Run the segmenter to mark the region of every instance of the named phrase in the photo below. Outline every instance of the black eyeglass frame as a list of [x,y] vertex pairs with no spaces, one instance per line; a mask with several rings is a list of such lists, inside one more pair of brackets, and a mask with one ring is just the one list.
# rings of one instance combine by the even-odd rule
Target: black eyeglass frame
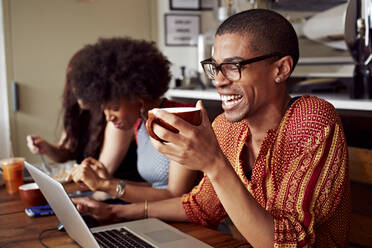
[[[279,57],[283,57],[284,55],[280,53],[272,53],[270,54],[264,55],[236,62],[224,62],[218,65],[215,64],[212,60],[212,58],[209,58],[200,62],[201,65],[205,73],[209,79],[214,80],[219,71],[220,72],[224,75],[224,77],[230,80],[223,72],[221,69],[223,65],[230,64],[230,65],[234,65],[238,68],[239,74],[239,78],[235,80],[231,80],[234,81],[240,80],[241,76],[241,68],[245,65],[264,60],[273,57],[277,56]],[[213,64],[216,70],[216,73],[214,78],[210,78],[209,75],[210,75],[206,70],[204,66],[206,64]]]

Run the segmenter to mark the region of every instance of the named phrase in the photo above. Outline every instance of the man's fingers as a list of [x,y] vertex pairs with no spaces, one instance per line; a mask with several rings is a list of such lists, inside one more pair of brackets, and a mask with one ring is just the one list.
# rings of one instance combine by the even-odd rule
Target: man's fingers
[[96,201],[92,199],[87,197],[82,197],[84,198],[72,198],[73,203],[76,204],[76,208],[82,213],[93,216],[95,215],[95,211],[98,210],[99,212],[99,209]]
[[75,204],[81,203],[82,202],[84,198],[82,197],[73,197],[75,198],[71,198],[72,202]]
[[207,111],[206,110],[202,101],[203,100],[198,100],[196,106],[197,108],[201,109],[202,124],[203,123],[210,122]]
[[183,130],[183,127],[186,127],[190,125],[191,124],[181,118],[164,110],[157,109],[153,111],[153,112],[158,118],[179,130]]
[[92,215],[92,213],[91,208],[84,203],[79,203],[75,205],[77,206],[76,207],[79,212],[86,215]]
[[[157,117],[171,126],[178,130],[182,133],[186,132],[191,129],[190,128],[195,127],[187,121],[183,120],[182,118],[163,110],[157,109],[152,111],[156,117]],[[163,136],[165,135],[169,135],[171,139],[176,138],[173,133],[168,130],[168,129],[161,127],[155,123],[153,125],[153,130],[156,135],[163,140],[172,141]],[[208,116],[206,111],[201,102],[198,102],[198,106],[201,106],[202,110],[202,117],[204,123],[205,119],[208,123],[209,121]]]
[[170,141],[171,138],[170,137],[174,133],[165,128],[161,126],[156,123],[153,123],[153,131],[157,137],[161,139],[161,140]]
[[84,205],[80,203],[77,203],[76,206],[77,210],[82,213],[84,213]]

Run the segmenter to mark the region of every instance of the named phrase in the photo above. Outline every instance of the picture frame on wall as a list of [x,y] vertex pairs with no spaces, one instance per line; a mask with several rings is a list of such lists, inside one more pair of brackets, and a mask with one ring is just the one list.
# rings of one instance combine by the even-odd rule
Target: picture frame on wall
[[215,3],[217,3],[216,0],[169,0],[170,11],[171,10],[212,10]]
[[169,0],[170,10],[199,10],[200,8],[200,0]]
[[165,31],[165,46],[197,46],[198,40],[198,36],[200,32],[200,14],[168,14],[170,13],[164,15]]

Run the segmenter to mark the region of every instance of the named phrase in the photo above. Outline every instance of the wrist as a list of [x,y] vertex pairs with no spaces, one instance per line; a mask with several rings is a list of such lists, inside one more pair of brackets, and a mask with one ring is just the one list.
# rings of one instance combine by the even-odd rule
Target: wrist
[[97,190],[103,191],[109,193],[109,194],[114,196],[116,187],[115,189],[116,184],[109,180],[105,179],[99,179],[98,183],[97,184]]
[[144,205],[143,201],[138,203],[134,203],[122,205],[118,204],[112,206],[112,215],[115,220],[123,221],[124,220],[130,220],[143,219],[144,217]]
[[130,205],[113,204],[109,204],[110,206],[109,212],[110,214],[110,222],[118,222],[126,220],[128,220],[127,211],[125,208]]
[[222,155],[220,156],[216,156],[213,162],[211,164],[213,165],[206,170],[204,172],[208,178],[212,181],[217,181],[220,179],[218,178],[223,178],[224,174],[224,169],[228,168],[230,165],[228,160]]

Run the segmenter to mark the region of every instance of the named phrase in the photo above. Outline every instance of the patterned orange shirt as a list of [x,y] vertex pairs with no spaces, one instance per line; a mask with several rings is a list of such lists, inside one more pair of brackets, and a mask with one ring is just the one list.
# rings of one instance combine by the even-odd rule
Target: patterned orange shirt
[[[333,106],[327,102],[316,97],[303,96],[292,104],[276,129],[269,130],[262,144],[252,172],[251,181],[244,174],[243,166],[249,166],[244,162],[242,153],[245,142],[250,136],[249,128],[246,121],[234,123],[228,122],[223,115],[218,116],[212,124],[220,146],[225,155],[247,189],[260,205],[272,214],[274,221],[274,247],[348,247],[349,234],[351,217],[351,205],[347,150],[345,138],[340,120]],[[184,209],[190,221],[216,227],[226,217],[226,213],[215,192],[208,178],[205,175],[201,182],[190,193],[183,195],[182,200]]]

